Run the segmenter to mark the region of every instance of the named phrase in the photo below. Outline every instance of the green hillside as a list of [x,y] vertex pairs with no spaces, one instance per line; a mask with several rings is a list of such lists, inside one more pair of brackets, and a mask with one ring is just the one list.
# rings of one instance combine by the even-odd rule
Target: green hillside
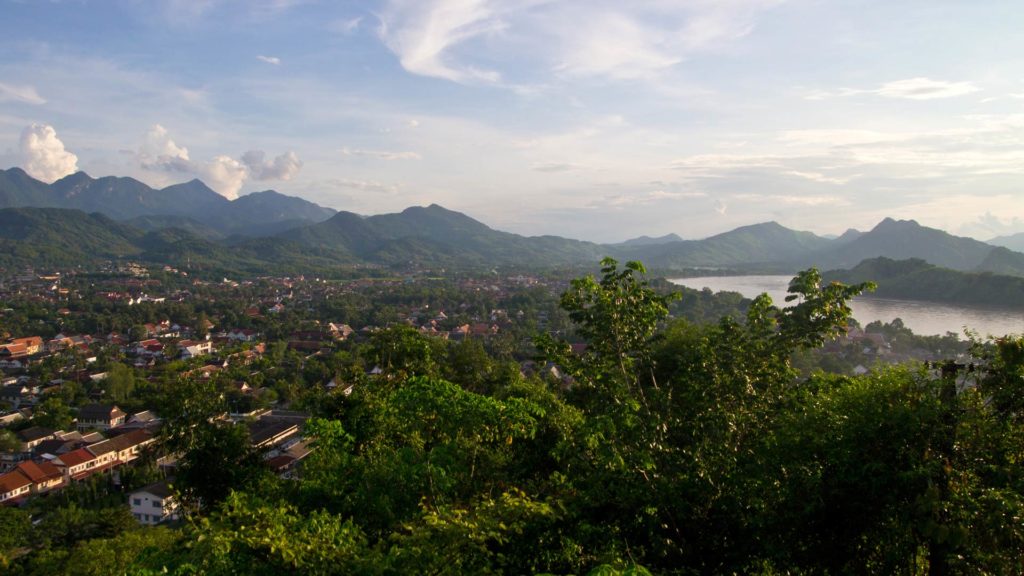
[[1024,278],[983,272],[962,272],[936,266],[920,259],[896,260],[885,258],[874,258],[862,262],[850,270],[832,270],[824,275],[826,279],[849,283],[872,281],[878,283],[874,296],[888,298],[930,301],[957,304],[1024,308]]

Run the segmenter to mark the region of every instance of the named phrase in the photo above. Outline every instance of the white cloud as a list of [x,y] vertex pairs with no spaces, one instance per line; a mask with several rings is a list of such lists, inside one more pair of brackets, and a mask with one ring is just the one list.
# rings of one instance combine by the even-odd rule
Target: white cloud
[[164,127],[158,124],[150,128],[137,152],[137,158],[141,167],[147,170],[188,174],[198,177],[218,193],[230,199],[235,199],[248,178],[259,180],[290,180],[301,168],[303,163],[294,152],[290,151],[271,160],[266,159],[266,153],[260,150],[251,150],[245,153],[240,160],[226,155],[218,155],[206,162],[195,161],[190,158],[187,148],[177,145]]
[[46,104],[46,100],[39,95],[35,87],[28,85],[17,85],[4,83],[0,83],[0,102],[18,102],[36,105]]
[[[380,17],[379,36],[409,73],[465,83],[480,82],[500,84],[505,74],[494,65],[482,66],[471,63],[492,57],[495,62],[509,62],[504,53],[512,51],[532,69],[553,71],[564,77],[596,77],[625,80],[655,77],[695,52],[711,50],[752,32],[758,14],[782,0],[700,0],[687,2],[659,1],[634,4],[588,0],[521,0],[513,3],[493,0],[390,0]],[[527,95],[536,92],[535,88],[523,83],[506,83],[502,86]]]
[[619,14],[606,13],[583,19],[573,25],[574,32],[565,41],[564,53],[556,69],[573,75],[584,76],[603,76],[618,79],[642,78],[675,65],[681,61],[681,57],[665,48],[665,33],[643,25],[635,20]]
[[347,156],[366,157],[383,160],[421,160],[421,155],[415,152],[409,151],[395,151],[375,150],[353,149],[346,147],[341,149],[341,154]]
[[956,97],[979,91],[979,88],[968,82],[956,82],[938,81],[922,77],[895,81],[884,84],[878,89],[873,92],[879,95],[892,98],[902,98],[920,100]]
[[252,150],[245,153],[242,157],[242,162],[249,169],[251,176],[257,180],[289,180],[302,169],[303,164],[293,150],[276,157],[272,160],[265,160],[265,153],[261,150]]
[[708,193],[697,191],[671,191],[658,189],[645,192],[632,194],[620,194],[610,195],[590,203],[588,207],[595,208],[608,207],[617,209],[635,206],[641,206],[669,200],[678,200],[688,198],[701,198],[706,197]]
[[386,193],[394,193],[398,191],[398,186],[393,184],[389,184],[374,180],[338,179],[332,179],[328,183],[341,188],[346,188],[369,192]]
[[572,163],[548,162],[540,162],[531,165],[531,170],[539,172],[552,173],[573,171],[584,168],[581,165]]
[[849,205],[849,201],[836,196],[812,195],[807,196],[788,194],[737,194],[733,198],[746,201],[759,201],[771,203],[777,203],[808,206],[816,206],[833,205],[840,206]]
[[22,130],[20,142],[22,161],[22,166],[27,173],[33,177],[44,182],[51,183],[63,177],[74,173],[78,171],[76,155],[66,150],[63,143],[57,136],[54,127],[47,125],[33,124]]
[[987,240],[998,236],[1009,235],[1017,233],[1024,232],[1024,220],[1016,216],[1004,218],[997,216],[990,211],[987,211],[974,221],[965,223],[960,227],[959,232],[965,234],[981,238]]
[[196,171],[203,181],[213,189],[230,200],[237,199],[239,192],[249,175],[247,167],[241,162],[225,155],[218,155],[208,162],[196,166]]
[[157,124],[151,127],[144,137],[143,142],[138,151],[138,159],[141,166],[149,170],[158,170],[174,172],[193,172],[193,166],[187,148],[179,146],[171,139],[165,127]]
[[925,77],[912,78],[888,82],[875,89],[864,89],[842,88],[835,91],[813,90],[805,95],[805,99],[812,100],[821,100],[829,98],[862,95],[873,95],[891,98],[919,100],[925,100],[958,97],[982,90],[970,82],[961,81],[955,82],[935,80]]
[[497,72],[470,67],[450,64],[448,51],[456,45],[483,35],[496,33],[504,27],[485,0],[393,0],[381,17],[380,37],[389,49],[398,56],[401,65],[408,71],[415,74],[446,79],[458,82],[477,81],[495,82],[500,78]]
[[359,29],[363,20],[362,16],[349,19],[343,19],[332,22],[328,25],[328,30],[345,35],[350,35],[354,33]]
[[257,55],[256,58],[261,61],[272,65],[276,66],[281,64],[281,59],[277,57],[261,55]]
[[828,176],[819,172],[809,172],[794,170],[783,172],[784,174],[798,177],[817,182],[841,185],[848,183],[852,177],[838,177]]

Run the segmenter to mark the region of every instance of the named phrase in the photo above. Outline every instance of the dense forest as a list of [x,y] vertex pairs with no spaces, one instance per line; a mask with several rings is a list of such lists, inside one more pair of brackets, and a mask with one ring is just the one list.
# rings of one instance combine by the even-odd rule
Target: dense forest
[[1024,567],[1024,338],[972,343],[970,360],[929,365],[882,367],[861,376],[797,372],[793,360],[844,332],[850,318],[849,299],[872,286],[825,283],[814,269],[797,274],[789,288],[796,305],[782,308],[764,295],[741,306],[697,297],[690,309],[702,322],[669,315],[680,306],[677,296],[646,281],[643,265],[606,259],[599,275],[574,279],[559,302],[572,331],[572,342],[548,331],[534,339],[538,364],[558,366],[563,378],[528,378],[496,361],[480,346],[460,345],[455,355],[427,337],[400,327],[379,332],[367,344],[366,353],[382,371],[372,377],[353,373],[351,394],[323,394],[307,406],[317,414],[305,433],[316,441],[297,481],[271,475],[249,443],[245,429],[219,420],[228,400],[212,382],[184,377],[162,383],[162,444],[182,457],[173,487],[187,505],[187,519],[173,527],[137,528],[128,514],[82,487],[49,519],[33,527],[25,510],[0,508],[0,559],[12,574],[647,574],[1015,574]]

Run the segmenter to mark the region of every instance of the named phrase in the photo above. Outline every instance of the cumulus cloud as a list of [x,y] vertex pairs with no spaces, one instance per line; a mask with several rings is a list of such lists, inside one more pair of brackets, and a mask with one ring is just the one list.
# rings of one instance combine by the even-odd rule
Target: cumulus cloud
[[63,177],[74,173],[78,171],[76,155],[66,150],[62,141],[57,137],[55,129],[48,125],[32,124],[24,129],[21,134],[20,143],[23,169],[31,176],[44,182],[51,183]]
[[156,124],[147,132],[138,151],[138,159],[142,167],[149,170],[158,170],[174,172],[194,172],[194,166],[190,159],[187,148],[177,145],[170,137],[166,128],[161,125]]
[[296,154],[291,151],[276,157],[272,160],[265,159],[265,153],[261,150],[252,150],[245,153],[242,157],[242,162],[248,169],[252,177],[257,180],[289,180],[300,171],[303,164]]
[[296,154],[290,151],[268,160],[263,150],[250,150],[237,159],[227,155],[218,155],[205,162],[192,160],[186,148],[175,143],[165,128],[158,124],[150,128],[136,154],[141,167],[148,170],[187,174],[200,178],[215,191],[229,199],[235,199],[246,181],[251,178],[262,181],[269,180],[289,180],[299,172],[303,164]]
[[17,85],[4,83],[0,83],[0,102],[18,102],[36,105],[46,104],[46,100],[40,96],[34,87],[29,85]]
[[346,147],[341,149],[341,153],[346,156],[365,157],[373,158],[383,160],[417,160],[421,159],[421,155],[415,152],[409,151],[393,151],[375,150],[353,149]]
[[195,172],[214,190],[229,199],[236,199],[249,174],[248,170],[242,162],[225,155],[217,155],[210,161],[196,166]]
[[276,66],[281,64],[281,60],[277,57],[261,55],[257,55],[257,59],[263,62]]

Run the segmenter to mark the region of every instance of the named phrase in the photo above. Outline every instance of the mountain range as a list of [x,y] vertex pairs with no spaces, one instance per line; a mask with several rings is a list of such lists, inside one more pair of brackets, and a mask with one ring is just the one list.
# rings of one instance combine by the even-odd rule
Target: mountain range
[[368,216],[332,209],[272,191],[252,193],[230,202],[197,180],[156,190],[132,178],[103,177],[96,180],[81,172],[48,185],[33,179],[18,168],[0,171],[0,265],[7,267],[35,265],[71,266],[91,260],[128,257],[213,271],[283,271],[324,270],[351,265],[479,267],[510,266],[539,268],[590,267],[604,256],[642,261],[651,269],[667,272],[701,270],[789,273],[812,265],[825,269],[846,269],[870,258],[921,259],[932,265],[963,272],[985,272],[1024,276],[1024,254],[923,226],[914,221],[886,219],[869,231],[850,230],[835,239],[790,229],[774,221],[746,226],[701,240],[683,240],[673,234],[657,238],[643,237],[616,244],[599,244],[551,236],[528,237],[495,230],[468,216],[439,206],[411,207],[399,213]]
[[133,178],[111,176],[95,179],[82,172],[67,176],[48,185],[33,178],[18,167],[0,171],[0,208],[43,207],[75,209],[89,213],[98,212],[119,221],[141,218],[135,225],[150,230],[171,227],[190,229],[204,237],[212,233],[222,236],[237,234],[247,236],[264,236],[290,228],[324,221],[336,211],[296,197],[287,196],[274,191],[255,192],[230,201],[196,179],[157,190]]

